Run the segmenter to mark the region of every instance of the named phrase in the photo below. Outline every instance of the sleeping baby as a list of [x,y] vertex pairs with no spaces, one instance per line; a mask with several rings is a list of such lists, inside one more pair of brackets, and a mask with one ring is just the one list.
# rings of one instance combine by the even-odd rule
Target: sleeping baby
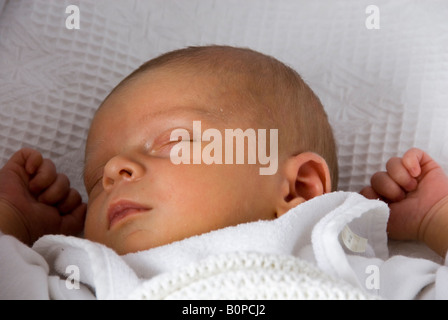
[[[220,46],[207,46],[177,50],[148,61],[122,81],[103,102],[93,118],[86,145],[84,180],[89,199],[86,206],[65,175],[57,173],[54,164],[35,150],[23,149],[14,154],[0,171],[0,288],[0,298],[89,298],[110,299],[136,297],[154,297],[155,284],[162,275],[175,274],[187,266],[193,266],[237,252],[252,253],[251,259],[259,260],[274,255],[302,261],[330,284],[332,292],[350,287],[349,293],[386,298],[447,298],[448,269],[442,264],[427,260],[388,255],[387,238],[422,241],[444,258],[448,247],[448,179],[440,167],[422,150],[412,149],[401,158],[393,158],[388,162],[387,171],[373,175],[372,185],[359,194],[336,192],[338,171],[335,144],[330,124],[319,100],[296,72],[276,59],[248,49]],[[226,148],[209,148],[219,137],[236,128],[240,130],[244,144]],[[268,150],[277,170],[268,174],[259,174],[264,164],[252,154]],[[79,287],[67,286],[67,266],[76,266]],[[303,282],[288,282],[278,292],[304,292]],[[249,132],[271,131],[271,137],[253,136],[260,141],[251,146]],[[197,123],[204,130],[215,133],[212,138],[197,140]],[[243,161],[217,162],[218,158],[232,159],[243,146]],[[370,273],[365,270],[378,270],[377,282],[368,284]],[[207,154],[216,161],[195,161],[198,155]],[[248,291],[232,288],[238,298]],[[260,283],[257,292],[273,292],[274,288],[264,289]],[[230,272],[218,263],[214,264],[219,272]],[[172,161],[181,152],[183,161]]]

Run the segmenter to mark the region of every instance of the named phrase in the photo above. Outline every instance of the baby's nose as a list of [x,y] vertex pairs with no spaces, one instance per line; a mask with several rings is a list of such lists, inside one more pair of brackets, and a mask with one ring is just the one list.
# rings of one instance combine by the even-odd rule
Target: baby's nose
[[126,181],[131,182],[139,179],[143,176],[145,168],[138,162],[128,157],[120,155],[117,155],[108,161],[104,168],[103,181],[103,186],[105,190],[111,189],[117,184],[121,182]]

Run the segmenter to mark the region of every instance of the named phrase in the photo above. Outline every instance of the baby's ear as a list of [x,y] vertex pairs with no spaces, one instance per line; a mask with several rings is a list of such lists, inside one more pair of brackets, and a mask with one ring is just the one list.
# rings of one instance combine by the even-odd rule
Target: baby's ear
[[298,205],[315,197],[331,192],[331,181],[329,169],[325,160],[320,156],[311,152],[306,152],[289,158],[285,164],[281,171],[283,175],[283,183],[277,206],[277,218]]

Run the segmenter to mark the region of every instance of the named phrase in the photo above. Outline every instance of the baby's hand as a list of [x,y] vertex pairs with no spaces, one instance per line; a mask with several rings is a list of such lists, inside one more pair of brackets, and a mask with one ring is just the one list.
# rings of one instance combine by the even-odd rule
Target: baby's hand
[[361,192],[364,196],[370,199],[376,199],[380,198],[389,204],[390,212],[390,216],[388,224],[388,229],[389,237],[396,240],[414,240],[427,241],[428,224],[440,219],[434,215],[444,215],[442,221],[447,221],[448,216],[448,212],[443,210],[431,210],[434,206],[440,207],[440,204],[444,198],[448,199],[448,178],[441,167],[427,154],[423,151],[415,148],[410,150],[401,158],[393,158],[388,161],[386,167],[387,172],[379,172],[374,175],[371,180],[371,187],[364,188]]
[[48,234],[62,234],[73,235],[82,231],[86,209],[86,205],[82,203],[81,195],[71,187],[68,178],[62,174],[58,174],[52,161],[42,158],[40,152],[26,148],[15,153],[0,171],[0,229],[4,232],[15,236],[25,243],[30,245],[41,236]]

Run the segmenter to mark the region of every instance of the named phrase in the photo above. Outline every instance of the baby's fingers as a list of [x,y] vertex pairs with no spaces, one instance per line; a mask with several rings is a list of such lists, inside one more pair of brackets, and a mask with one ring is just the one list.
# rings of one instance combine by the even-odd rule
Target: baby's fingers
[[30,191],[35,195],[40,194],[44,190],[54,183],[57,177],[57,173],[56,168],[53,162],[48,159],[44,159],[41,164],[38,168],[34,176],[31,180],[29,186]]
[[65,198],[60,201],[58,205],[58,209],[61,215],[69,214],[82,204],[82,199],[78,191],[72,188],[70,188]]
[[62,217],[60,233],[67,235],[76,235],[82,232],[84,225],[85,217],[87,210],[87,204],[81,203],[75,207],[69,214],[67,214]]
[[412,148],[404,154],[402,161],[404,165],[412,176],[416,178],[423,174],[433,169],[438,166],[436,162],[424,151],[416,148]]
[[4,167],[7,170],[11,170],[17,173],[24,182],[29,181],[29,175],[33,175],[42,163],[43,159],[41,153],[36,150],[28,148],[23,148],[13,154]]
[[26,159],[25,165],[25,169],[26,171],[29,175],[33,175],[36,171],[42,164],[43,160],[41,153],[36,150],[27,148],[26,148],[19,150]]
[[371,181],[371,186],[374,191],[379,195],[389,201],[397,202],[403,200],[406,196],[404,192],[398,184],[391,178],[387,172],[377,172],[372,176]]
[[404,164],[401,158],[392,158],[386,163],[386,168],[387,172],[391,179],[407,192],[411,192],[417,188],[418,184],[417,180],[412,176],[408,168]]
[[47,189],[46,189],[39,195],[38,200],[39,201],[46,204],[53,205],[61,202],[65,200],[69,194],[70,190],[70,182],[67,176],[63,174],[57,174],[55,179]]
[[359,193],[368,199],[370,199],[375,200],[380,198],[380,195],[376,193],[374,189],[371,187],[364,187]]

